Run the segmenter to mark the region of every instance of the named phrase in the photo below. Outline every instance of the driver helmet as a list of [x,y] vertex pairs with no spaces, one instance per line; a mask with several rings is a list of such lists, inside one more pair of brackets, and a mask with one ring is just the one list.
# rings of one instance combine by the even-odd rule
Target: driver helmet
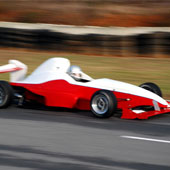
[[80,80],[82,77],[82,72],[80,67],[75,65],[72,65],[69,69],[69,73],[71,77],[72,77],[76,80]]

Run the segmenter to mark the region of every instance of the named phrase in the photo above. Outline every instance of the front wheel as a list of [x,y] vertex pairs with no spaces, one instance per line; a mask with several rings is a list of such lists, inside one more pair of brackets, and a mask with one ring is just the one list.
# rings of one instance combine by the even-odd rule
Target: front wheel
[[8,82],[4,81],[0,81],[0,108],[4,108],[9,106],[12,102],[13,98],[13,90],[11,86]]
[[156,83],[146,82],[148,83],[144,83],[139,86],[140,87],[152,92],[156,94],[161,97],[162,97],[162,93],[161,90],[158,85],[154,84]]
[[117,100],[114,94],[113,93],[113,92],[105,90],[101,90],[96,92],[95,92],[92,97],[91,100],[90,104],[92,113],[97,117],[102,118],[107,118],[112,116],[116,110],[117,108]]

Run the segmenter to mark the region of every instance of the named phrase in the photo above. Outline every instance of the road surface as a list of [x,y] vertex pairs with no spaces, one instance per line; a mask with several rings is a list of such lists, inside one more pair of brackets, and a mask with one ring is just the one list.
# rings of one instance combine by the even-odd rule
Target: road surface
[[170,170],[170,114],[161,115],[151,118],[148,120],[123,120],[117,117],[113,117],[109,119],[99,119],[92,116],[90,112],[70,111],[59,109],[52,109],[40,110],[26,109],[14,107],[0,110],[0,170],[18,170],[22,169],[27,170],[86,170],[128,170],[132,169],[151,170]]

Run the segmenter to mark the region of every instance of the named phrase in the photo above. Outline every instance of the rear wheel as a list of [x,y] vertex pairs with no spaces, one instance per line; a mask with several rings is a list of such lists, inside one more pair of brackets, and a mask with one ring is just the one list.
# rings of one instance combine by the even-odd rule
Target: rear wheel
[[4,108],[9,106],[12,102],[13,98],[13,90],[11,86],[8,82],[4,81],[0,81],[0,108]]
[[110,117],[113,115],[117,108],[117,101],[115,95],[114,96],[113,92],[105,90],[101,90],[96,92],[95,92],[92,97],[91,100],[90,104],[92,113],[97,117],[101,118],[105,118]]
[[150,82],[146,82],[148,83],[144,83],[139,86],[140,87],[152,92],[156,94],[161,97],[162,97],[162,93],[161,90],[158,85],[155,84]]

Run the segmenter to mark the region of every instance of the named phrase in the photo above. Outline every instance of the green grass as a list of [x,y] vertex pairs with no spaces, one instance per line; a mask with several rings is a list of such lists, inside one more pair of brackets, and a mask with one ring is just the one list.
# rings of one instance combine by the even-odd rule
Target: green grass
[[[44,61],[49,58],[54,57],[64,57],[70,59],[72,64],[81,66],[82,70],[94,78],[109,78],[126,82],[131,83],[137,85],[141,84],[145,82],[153,82],[157,84],[162,88],[163,94],[165,98],[170,99],[170,58],[133,58],[109,57],[81,55],[71,54],[60,54],[56,53],[38,52],[32,52],[16,50],[0,50],[0,65],[7,64],[9,59],[16,59],[28,65],[29,70],[28,71],[28,75],[38,66]],[[0,79],[8,80],[8,74],[0,74]]]

